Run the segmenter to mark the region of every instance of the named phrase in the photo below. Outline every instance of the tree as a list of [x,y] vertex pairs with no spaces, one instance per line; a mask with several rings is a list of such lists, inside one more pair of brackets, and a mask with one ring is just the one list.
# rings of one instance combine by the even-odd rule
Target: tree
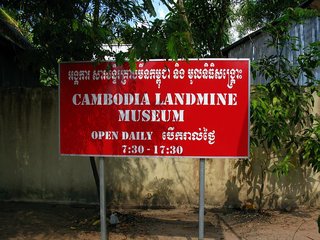
[[273,1],[267,0],[245,0],[241,1],[238,7],[237,15],[239,19],[239,24],[237,25],[237,29],[240,35],[242,36],[251,31],[253,31],[265,26],[266,24],[275,20],[280,17],[284,10],[290,7],[296,7],[300,5],[305,0],[271,0]]
[[161,0],[162,3],[168,7],[169,13],[165,20],[157,19],[150,23],[146,15],[155,16],[154,6],[151,0],[140,1],[136,0],[115,1],[97,0],[72,0],[68,1],[60,0],[55,1],[41,0],[22,1],[14,0],[3,0],[0,6],[14,13],[17,18],[31,33],[33,43],[36,47],[32,59],[38,59],[42,75],[52,83],[52,75],[57,72],[57,62],[61,61],[90,60],[94,57],[98,60],[113,53],[102,48],[102,44],[108,44],[120,42],[133,45],[128,53],[119,53],[116,58],[119,65],[129,57],[132,67],[137,59],[164,58],[213,57],[221,57],[221,48],[227,45],[230,25],[229,19],[232,14],[232,0],[203,1],[199,0]]
[[[304,53],[300,54],[297,58],[297,63],[290,62],[287,57],[283,53],[285,48],[289,48],[289,51],[297,51],[301,48],[295,38],[290,36],[288,32],[293,23],[298,23],[309,17],[319,14],[309,10],[298,9],[289,9],[280,17],[275,21],[267,25],[265,30],[271,38],[268,46],[276,50],[276,54],[270,56],[266,56],[252,63],[253,79],[259,74],[266,80],[267,85],[258,85],[253,88],[251,106],[251,141],[252,155],[253,159],[251,163],[246,162],[249,166],[248,174],[250,185],[253,181],[249,178],[254,178],[252,168],[253,164],[257,164],[257,159],[256,152],[265,153],[260,158],[258,163],[260,171],[260,176],[256,179],[259,184],[257,201],[259,210],[261,210],[264,198],[265,182],[267,175],[275,173],[279,176],[287,174],[290,169],[297,168],[302,164],[309,165],[313,167],[315,171],[320,171],[320,153],[319,148],[320,130],[319,126],[320,120],[319,116],[313,113],[314,95],[316,91],[320,97],[319,86],[318,88],[319,80],[314,77],[314,70],[320,66],[320,42],[316,42],[311,44],[304,49]],[[306,76],[309,82],[305,85],[301,85],[298,78],[302,75]]]
[[200,0],[180,0],[178,1],[168,0],[161,1],[168,7],[169,13],[164,20],[156,19],[148,26],[143,26],[136,28],[128,26],[123,30],[125,41],[130,41],[132,47],[127,55],[123,55],[123,59],[128,56],[132,63],[137,59],[141,59],[146,60],[152,58],[170,58],[174,59],[196,57],[222,57],[221,49],[227,45],[229,39],[230,19],[232,15],[232,7],[233,2],[229,0],[204,1]]
[[92,60],[93,56],[101,58],[109,53],[105,50],[102,51],[102,44],[110,44],[115,42],[119,37],[119,30],[122,25],[130,22],[144,21],[146,12],[155,15],[155,12],[150,0],[138,1],[131,1],[127,0],[123,1],[117,0],[113,1],[99,0],[72,0],[68,1],[62,0],[53,1],[45,0],[25,0],[21,1],[15,0],[5,0],[1,2],[0,7],[7,9],[15,15],[22,25],[27,26],[32,35],[32,41],[35,47],[32,59],[40,65],[42,72],[47,74],[52,77],[52,73],[58,73],[58,61],[71,61]]

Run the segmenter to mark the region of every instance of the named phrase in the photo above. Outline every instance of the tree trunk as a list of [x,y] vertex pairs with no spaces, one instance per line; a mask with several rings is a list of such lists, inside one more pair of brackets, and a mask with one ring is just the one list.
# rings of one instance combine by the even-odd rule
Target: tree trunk
[[93,12],[93,30],[96,35],[97,30],[99,26],[100,10],[100,0],[94,0],[93,7],[94,7]]
[[178,12],[181,17],[189,28],[186,32],[187,32],[187,36],[188,40],[192,47],[194,44],[192,37],[191,28],[186,11],[185,9],[183,0],[177,0],[177,4]]
[[215,57],[221,57],[222,55],[221,49],[223,48],[224,41],[223,41],[225,30],[227,27],[227,20],[229,17],[229,9],[231,4],[231,0],[224,0],[220,1],[220,19],[218,20],[219,22],[217,29],[217,38],[215,46],[217,46],[216,47],[212,53],[211,51],[211,55],[212,55]]

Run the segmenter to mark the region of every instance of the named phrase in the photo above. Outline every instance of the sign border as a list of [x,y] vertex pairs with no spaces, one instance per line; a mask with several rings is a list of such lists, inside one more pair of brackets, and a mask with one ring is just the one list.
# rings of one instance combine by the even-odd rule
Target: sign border
[[59,135],[58,133],[59,141],[59,155],[62,156],[98,157],[119,158],[123,157],[126,158],[137,158],[135,157],[142,158],[192,158],[197,159],[201,158],[208,159],[220,159],[224,158],[235,159],[245,159],[250,158],[250,112],[251,92],[250,94],[251,86],[251,78],[250,65],[251,61],[250,58],[198,58],[180,59],[180,58],[176,60],[170,59],[150,59],[146,62],[161,61],[172,61],[172,62],[193,60],[227,61],[231,60],[232,61],[248,61],[248,131],[248,147],[246,156],[184,156],[176,155],[178,156],[173,155],[168,156],[164,155],[165,156],[155,155],[110,155],[84,154],[67,154],[61,153],[61,131],[60,133],[61,128],[60,107],[61,107],[60,96],[60,64],[87,63],[95,63],[116,62],[111,60],[95,61],[63,61],[58,63],[58,74],[59,79],[58,94],[59,101],[58,106],[58,112],[59,120],[58,127]]

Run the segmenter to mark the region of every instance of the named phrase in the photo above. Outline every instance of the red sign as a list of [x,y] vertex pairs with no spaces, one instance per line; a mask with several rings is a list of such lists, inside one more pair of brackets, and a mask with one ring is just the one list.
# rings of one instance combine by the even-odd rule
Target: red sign
[[166,61],[160,60],[137,63],[136,70],[130,72],[129,65],[117,66],[112,62],[94,63],[90,62],[68,63],[60,63],[60,154],[67,155],[109,156],[181,156],[210,158],[215,157],[249,157],[249,59],[202,59],[185,61]]

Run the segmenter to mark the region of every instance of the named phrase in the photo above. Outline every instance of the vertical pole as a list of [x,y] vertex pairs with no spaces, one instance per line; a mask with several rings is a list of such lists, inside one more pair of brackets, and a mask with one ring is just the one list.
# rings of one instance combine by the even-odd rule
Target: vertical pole
[[101,235],[101,240],[106,240],[107,238],[106,219],[106,210],[105,191],[105,182],[104,163],[104,158],[102,157],[99,158],[99,162],[100,188],[100,217]]
[[204,203],[205,185],[205,160],[204,158],[200,158],[199,175],[199,240],[203,240],[204,238]]
[[99,177],[96,164],[95,159],[94,157],[90,157],[90,161],[91,167],[94,177],[97,191],[98,199],[100,199],[100,192],[99,181]]

